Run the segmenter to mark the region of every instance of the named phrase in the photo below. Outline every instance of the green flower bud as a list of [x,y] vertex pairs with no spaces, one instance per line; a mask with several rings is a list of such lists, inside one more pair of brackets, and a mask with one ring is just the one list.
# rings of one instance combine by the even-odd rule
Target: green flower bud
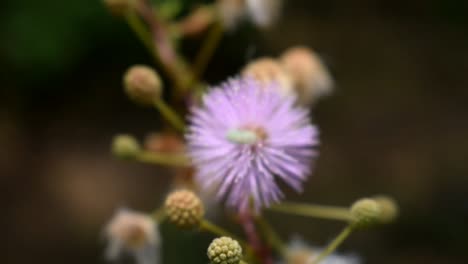
[[189,228],[197,226],[203,218],[204,214],[204,207],[202,202],[196,194],[191,191],[187,190],[181,190],[172,192],[166,199],[165,204],[165,211],[168,218],[170,222],[182,228]]
[[239,243],[235,240],[229,237],[222,237],[214,239],[208,248],[207,253],[209,259],[212,264],[237,264],[241,263],[242,257],[242,249]]
[[381,209],[378,203],[372,199],[364,198],[357,201],[352,205],[350,210],[352,215],[354,218],[354,222],[356,226],[361,228],[370,226],[378,222],[381,215]]
[[397,204],[395,200],[393,198],[386,196],[378,196],[374,197],[374,199],[379,205],[381,209],[381,213],[379,218],[380,222],[385,223],[389,223],[393,221],[397,218],[399,213],[399,209]]
[[156,71],[151,68],[147,66],[141,65],[135,65],[128,69],[124,76],[124,84],[125,90],[127,94],[131,99],[137,103],[144,105],[152,105],[154,101],[160,98],[162,94],[162,82],[159,76]]
[[140,153],[141,149],[139,144],[136,139],[132,136],[128,135],[118,135],[114,137],[112,145],[112,152],[116,157],[124,159],[133,159]]

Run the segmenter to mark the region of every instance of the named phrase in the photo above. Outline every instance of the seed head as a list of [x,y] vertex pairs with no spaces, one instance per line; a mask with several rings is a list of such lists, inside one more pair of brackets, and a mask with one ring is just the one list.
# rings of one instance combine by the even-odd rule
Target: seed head
[[166,199],[165,204],[165,208],[169,221],[178,226],[184,228],[188,228],[197,226],[203,218],[204,214],[204,207],[201,201],[197,195],[191,191],[187,190],[179,190],[171,193]]
[[350,210],[352,215],[354,218],[354,223],[359,227],[367,227],[372,225],[378,222],[381,216],[381,209],[378,203],[372,199],[364,198],[357,201],[352,205]]
[[212,264],[240,264],[242,257],[242,249],[238,242],[229,237],[222,237],[214,239],[208,248],[207,253],[209,259]]
[[141,149],[139,144],[135,138],[133,136],[129,135],[121,134],[123,135],[119,135],[115,136],[112,145],[112,152],[116,157],[124,159],[132,159],[134,158],[140,153]]
[[125,90],[127,94],[131,99],[137,103],[145,105],[150,105],[154,103],[154,101],[160,98],[162,93],[162,82],[159,76],[152,68],[142,65],[135,65],[128,69],[124,76],[124,84]]

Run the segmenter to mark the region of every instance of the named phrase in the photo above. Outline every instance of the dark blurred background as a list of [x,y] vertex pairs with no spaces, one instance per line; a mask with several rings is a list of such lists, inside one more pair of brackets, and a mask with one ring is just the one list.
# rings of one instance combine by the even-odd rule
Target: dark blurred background
[[[279,54],[291,45],[304,44],[314,48],[325,60],[336,79],[337,87],[335,95],[319,103],[314,112],[315,121],[322,129],[321,154],[315,174],[308,182],[305,195],[288,194],[288,199],[346,206],[359,197],[383,193],[393,195],[401,204],[401,217],[395,224],[353,235],[341,248],[347,252],[358,252],[367,263],[468,263],[468,139],[468,2],[463,0],[389,1],[333,1],[296,0],[287,1],[281,21],[271,30],[260,32],[247,25],[225,37],[217,53],[206,76],[208,82],[215,83],[236,72],[252,57]],[[114,133],[129,132],[141,138],[148,132],[158,130],[160,119],[154,111],[134,106],[121,91],[121,75],[130,64],[151,62],[146,52],[123,21],[110,15],[99,1],[9,0],[0,3],[0,197],[3,205],[0,219],[4,230],[2,263],[104,263],[102,228],[117,207],[126,206],[141,210],[150,210],[162,201],[170,181],[166,169],[114,160],[109,153],[109,145]],[[340,229],[342,224],[269,213],[268,217],[285,239],[295,234],[316,245],[325,245]],[[175,231],[164,225],[165,246],[165,263],[206,263],[205,250],[210,236]],[[197,46],[196,38],[181,45],[190,57]]]

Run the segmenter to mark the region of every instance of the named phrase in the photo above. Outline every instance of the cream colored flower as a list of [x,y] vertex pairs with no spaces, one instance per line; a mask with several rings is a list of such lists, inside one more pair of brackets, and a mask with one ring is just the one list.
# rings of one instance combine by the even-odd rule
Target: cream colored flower
[[316,53],[305,47],[297,46],[287,50],[281,56],[280,61],[283,66],[291,77],[299,98],[299,102],[305,105],[310,105],[316,102],[320,98],[331,93],[333,90],[333,81],[330,74]]
[[216,4],[220,17],[223,22],[224,26],[228,29],[233,29],[246,17],[247,13],[246,3],[245,0],[218,0]]
[[266,87],[277,87],[282,95],[290,95],[294,93],[292,80],[283,66],[276,60],[272,58],[264,57],[255,60],[246,65],[241,74],[244,77],[249,77],[254,79],[258,81]]
[[[287,248],[287,259],[282,263],[289,264],[311,264],[314,260],[324,249],[322,248],[312,247],[308,246],[305,242],[298,238],[294,238],[289,244]],[[358,264],[362,263],[359,257],[353,254],[335,254],[330,255],[320,262],[320,264]]]
[[258,27],[267,28],[273,25],[279,17],[282,7],[282,0],[246,0],[247,4],[248,12],[250,18]]
[[159,258],[160,238],[157,226],[152,218],[144,214],[124,209],[119,209],[107,225],[105,229],[105,234],[108,241],[108,245],[106,251],[106,257],[110,260],[116,260],[123,254],[130,254],[134,256],[138,264],[154,264],[159,262]]
[[279,17],[282,6],[282,0],[218,0],[217,3],[218,11],[226,28],[233,29],[245,18],[249,19],[251,21],[258,27],[263,28],[267,28],[273,25]]

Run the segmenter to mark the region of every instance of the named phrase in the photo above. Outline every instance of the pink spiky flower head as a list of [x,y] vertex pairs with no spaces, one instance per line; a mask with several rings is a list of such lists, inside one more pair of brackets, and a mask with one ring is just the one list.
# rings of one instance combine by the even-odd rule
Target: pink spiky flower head
[[318,144],[318,129],[310,123],[308,111],[295,105],[295,97],[282,95],[273,82],[269,87],[252,79],[233,79],[219,86],[212,89],[203,97],[203,105],[193,107],[190,119],[191,123],[187,137],[189,153],[197,170],[196,178],[201,187],[206,190],[217,190],[218,199],[226,198],[227,206],[236,208],[240,211],[248,209],[251,200],[256,210],[281,200],[282,193],[277,184],[278,178],[296,190],[301,192],[303,183],[310,172],[310,166],[317,154],[315,148]]

